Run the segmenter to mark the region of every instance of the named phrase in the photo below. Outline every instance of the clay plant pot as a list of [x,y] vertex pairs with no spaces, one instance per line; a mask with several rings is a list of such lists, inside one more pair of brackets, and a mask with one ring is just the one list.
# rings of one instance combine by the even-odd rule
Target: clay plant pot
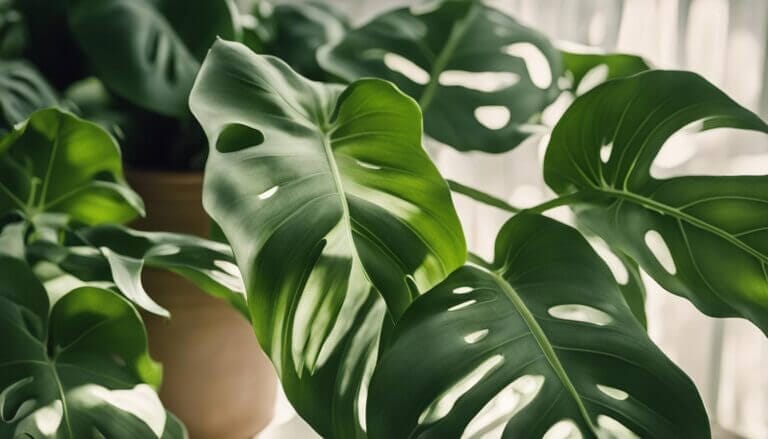
[[[166,407],[184,422],[192,439],[249,439],[264,428],[272,418],[276,393],[276,376],[272,365],[259,347],[254,333],[249,323],[224,301],[210,297],[182,278],[168,273],[148,270],[144,275],[145,288],[154,300],[171,312],[171,320],[144,313],[151,356],[163,364],[164,375],[160,396]],[[202,208],[202,173],[132,172],[127,175],[128,182],[144,199],[148,217],[136,221],[132,226],[141,230],[173,232],[207,236],[209,221]]]

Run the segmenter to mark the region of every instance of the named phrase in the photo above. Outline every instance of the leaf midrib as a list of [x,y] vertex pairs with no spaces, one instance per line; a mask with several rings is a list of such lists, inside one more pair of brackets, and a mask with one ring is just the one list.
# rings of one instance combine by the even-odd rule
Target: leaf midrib
[[584,420],[594,433],[596,429],[581,398],[554,350],[554,347],[531,312],[517,293],[501,275],[496,271],[489,271],[495,282],[507,296],[520,316],[522,317],[532,335],[550,366],[557,376],[564,388],[571,396],[576,404],[578,409]]
[[421,108],[422,112],[426,111],[434,96],[435,90],[439,84],[439,77],[446,67],[450,58],[454,53],[461,39],[466,32],[470,24],[478,12],[478,6],[471,4],[465,16],[460,19],[452,28],[446,43],[440,51],[437,56],[430,72],[430,78],[417,102]]
[[679,220],[684,221],[691,225],[720,237],[756,258],[763,263],[768,263],[768,255],[763,254],[728,232],[696,217],[688,214],[683,211],[650,198],[627,191],[623,191],[605,187],[596,187],[595,191],[604,193],[639,205],[663,214],[667,214]]

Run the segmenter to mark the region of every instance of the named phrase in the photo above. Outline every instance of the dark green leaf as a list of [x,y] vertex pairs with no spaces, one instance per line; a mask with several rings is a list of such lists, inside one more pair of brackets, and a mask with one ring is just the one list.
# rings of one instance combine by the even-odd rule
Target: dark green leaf
[[267,26],[271,29],[271,33],[263,48],[265,53],[274,55],[284,60],[296,71],[306,77],[316,80],[322,80],[327,76],[317,62],[316,53],[321,46],[341,39],[348,26],[346,19],[339,11],[329,4],[310,1],[299,4],[282,4],[275,6],[270,15],[262,18],[262,26]]
[[192,6],[186,0],[75,0],[68,9],[68,19],[71,30],[99,77],[115,92],[135,104],[162,114],[181,117],[188,114],[187,98],[202,57],[217,35],[232,38],[238,35],[234,5],[228,0],[205,0]]
[[615,248],[613,248],[603,240],[597,236],[583,224],[577,224],[577,228],[585,235],[599,256],[604,260],[611,270],[625,300],[637,319],[643,326],[647,328],[647,320],[645,308],[646,302],[646,289],[638,264],[628,256]]
[[30,219],[44,212],[67,214],[73,219],[90,224],[109,222],[125,222],[143,213],[143,202],[126,184],[123,177],[120,150],[112,137],[96,125],[56,109],[44,109],[33,113],[27,121],[19,125],[10,133],[0,140],[0,213],[16,209],[26,213]]
[[651,165],[663,144],[672,134],[694,122],[701,121],[703,129],[729,127],[768,132],[768,126],[757,116],[740,106],[704,79],[692,73],[668,71],[652,71],[602,84],[576,100],[554,129],[545,160],[545,181],[558,194],[591,193],[592,200],[573,207],[580,220],[612,246],[631,257],[665,289],[689,299],[705,314],[718,317],[737,316],[748,318],[768,334],[768,178],[764,176],[691,176],[657,179],[650,174]]
[[499,437],[508,438],[581,437],[585,438],[630,437],[627,429],[644,438],[709,438],[707,414],[692,382],[652,343],[623,300],[611,272],[576,231],[553,220],[527,213],[513,217],[502,229],[497,240],[493,270],[466,265],[413,303],[394,329],[389,350],[385,352],[373,376],[369,391],[368,430],[369,438],[398,438]]
[[521,24],[499,11],[473,0],[449,0],[385,13],[362,27],[348,32],[342,42],[322,49],[318,55],[320,65],[329,72],[350,81],[363,77],[374,76],[392,81],[408,94],[418,100],[424,114],[425,130],[428,135],[457,149],[502,152],[512,149],[532,133],[527,125],[558,95],[557,79],[561,73],[560,54],[542,34]]
[[358,397],[365,389],[364,372],[371,368],[384,311],[376,290],[386,299],[392,316],[398,316],[416,294],[431,288],[467,258],[463,235],[445,183],[421,146],[421,118],[417,104],[384,80],[369,79],[356,82],[347,88],[308,81],[275,57],[255,55],[241,44],[217,41],[203,65],[190,98],[191,109],[209,135],[210,150],[204,189],[204,205],[231,243],[246,282],[249,307],[258,338],[286,384],[286,394],[303,417],[325,437],[360,437]]
[[22,54],[27,42],[27,30],[22,16],[15,6],[14,0],[0,0],[0,59],[5,59],[18,58]]
[[46,292],[24,262],[0,256],[0,331],[3,335],[3,348],[0,353],[0,437],[20,437],[77,439],[91,437],[124,438],[181,438],[187,436],[178,421],[166,413],[152,387],[159,385],[160,369],[148,356],[145,331],[139,315],[129,303],[111,291],[86,287],[73,290],[56,302],[50,310]]
[[625,300],[637,319],[643,326],[647,328],[646,304],[646,288],[638,264],[628,256],[618,251],[613,251],[626,271],[627,275],[626,282],[620,282],[619,287]]
[[56,105],[57,99],[55,92],[35,68],[24,61],[1,61],[0,66],[0,136],[4,132],[12,129],[14,125],[27,119],[34,111]]

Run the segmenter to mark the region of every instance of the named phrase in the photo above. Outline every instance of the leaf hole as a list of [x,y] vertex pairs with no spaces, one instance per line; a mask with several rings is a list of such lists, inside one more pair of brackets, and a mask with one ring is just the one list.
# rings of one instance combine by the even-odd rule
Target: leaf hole
[[510,44],[501,50],[508,55],[520,58],[524,61],[525,65],[531,80],[536,87],[540,89],[548,89],[552,83],[552,74],[549,62],[540,49],[532,43],[525,42]]
[[419,425],[429,424],[437,421],[445,417],[452,409],[458,399],[469,391],[487,375],[501,366],[504,361],[504,357],[500,353],[489,358],[484,361],[469,373],[459,380],[429,405],[421,414],[418,420]]
[[471,287],[467,286],[461,286],[463,287],[458,287],[453,289],[452,292],[454,294],[459,294],[459,295],[463,294],[467,294],[475,290]]
[[38,431],[45,437],[51,437],[56,434],[60,427],[63,419],[63,405],[61,400],[54,400],[51,404],[37,409],[30,416],[33,420]]
[[574,421],[570,419],[564,419],[552,425],[542,437],[542,439],[582,439],[583,437],[580,431]]
[[627,392],[621,390],[613,387],[597,384],[596,386],[601,392],[610,397],[617,400],[622,401],[626,400],[629,396]]
[[473,344],[485,338],[489,334],[489,330],[487,329],[481,329],[483,330],[476,331],[466,335],[464,338],[464,341],[469,344]]
[[611,438],[634,439],[640,439],[640,437],[634,433],[625,426],[615,419],[606,415],[597,415],[597,425],[605,432],[607,437]]
[[478,302],[477,301],[477,300],[472,299],[453,306],[449,308],[448,309],[449,312],[460,310],[468,307]]
[[644,241],[647,247],[659,263],[669,274],[674,275],[676,274],[676,265],[666,242],[659,232],[652,230],[648,230],[644,236]]
[[582,78],[577,88],[576,93],[578,95],[582,95],[603,82],[608,78],[609,72],[609,67],[605,64],[599,64],[588,71]]
[[265,200],[270,198],[276,194],[279,188],[279,186],[274,186],[264,191],[257,196],[259,200]]
[[507,385],[485,404],[467,425],[461,437],[468,438],[501,439],[507,422],[517,413],[524,408],[534,399],[541,389],[545,381],[544,377],[540,375],[523,375]]
[[612,322],[613,320],[610,315],[602,311],[587,305],[575,304],[566,304],[564,305],[557,305],[549,308],[548,313],[553,317],[561,319],[594,324],[600,326],[604,326]]
[[264,136],[261,131],[238,123],[234,123],[228,125],[223,129],[218,138],[216,144],[217,151],[224,153],[235,152],[250,147],[261,145],[264,141]]
[[593,239],[589,239],[589,242],[595,251],[603,260],[609,268],[618,284],[623,285],[627,285],[629,281],[629,272],[618,256],[614,253],[602,239],[597,238]]
[[613,142],[610,143],[602,146],[601,146],[599,154],[600,155],[600,159],[602,163],[607,163],[610,159],[613,149]]
[[425,85],[429,82],[430,76],[426,71],[411,61],[397,54],[389,52],[384,55],[383,60],[386,67],[393,71],[401,74],[415,83],[421,85]]
[[439,83],[444,86],[459,86],[477,91],[489,93],[494,92],[508,88],[518,83],[521,76],[511,72],[474,72],[454,70],[448,70],[440,74],[439,79]]
[[498,130],[505,127],[511,119],[511,113],[507,107],[494,105],[495,106],[482,106],[475,108],[474,115],[477,121],[488,129],[494,130]]

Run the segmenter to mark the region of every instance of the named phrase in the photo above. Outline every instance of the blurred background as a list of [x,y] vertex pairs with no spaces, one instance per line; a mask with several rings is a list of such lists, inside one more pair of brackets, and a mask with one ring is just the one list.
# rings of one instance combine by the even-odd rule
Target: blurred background
[[[768,114],[768,44],[768,0],[492,0],[487,2],[546,34],[564,47],[570,44],[593,46],[609,52],[624,52],[644,56],[655,68],[692,70],[704,76],[742,104],[766,118]],[[715,438],[768,439],[768,341],[754,325],[735,319],[711,319],[698,312],[689,302],[665,292],[646,275],[648,294],[647,309],[650,335],[672,359],[691,376],[698,386],[716,430]],[[532,206],[552,197],[545,187],[540,170],[546,138],[534,136],[509,153],[493,155],[476,152],[462,153],[428,140],[427,147],[445,176],[491,193],[517,206]],[[670,139],[654,164],[653,175],[659,177],[682,175],[768,174],[768,143],[764,135],[722,129],[696,134],[682,132]],[[455,200],[471,250],[490,258],[494,238],[500,226],[509,217],[506,213],[477,203],[458,195]],[[301,439],[318,437],[294,415],[286,399],[278,400],[277,417],[259,439]],[[402,0],[328,0],[330,4],[346,12],[357,27],[384,10],[416,3]],[[544,122],[553,124],[569,102],[561,99],[545,113]],[[552,215],[567,221],[569,212],[565,208],[552,211]]]

